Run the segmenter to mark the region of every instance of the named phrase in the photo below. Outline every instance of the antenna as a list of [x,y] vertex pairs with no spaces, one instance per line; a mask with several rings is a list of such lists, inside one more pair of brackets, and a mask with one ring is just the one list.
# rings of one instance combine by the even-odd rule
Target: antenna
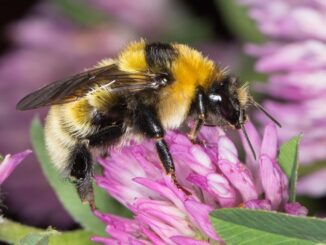
[[250,140],[245,128],[243,124],[241,124],[241,128],[247,142],[250,148],[250,149],[252,152],[254,158],[256,161],[256,154]]
[[266,109],[252,98],[250,98],[250,101],[254,106],[260,110],[270,119],[280,128],[283,126],[270,114],[266,111]]

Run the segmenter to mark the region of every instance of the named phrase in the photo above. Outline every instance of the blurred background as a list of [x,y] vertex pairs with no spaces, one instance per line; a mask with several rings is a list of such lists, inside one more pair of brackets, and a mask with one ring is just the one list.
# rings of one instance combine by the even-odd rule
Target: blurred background
[[[246,43],[263,43],[268,39],[259,32],[255,22],[248,17],[246,8],[231,0],[209,0],[205,1],[191,0],[122,0],[118,1],[112,0],[32,0],[28,1],[2,0],[0,12],[0,154],[15,153],[31,147],[29,136],[30,120],[36,115],[44,118],[47,109],[24,112],[15,111],[15,104],[26,94],[50,82],[81,71],[103,58],[115,56],[129,41],[138,40],[142,37],[150,41],[179,42],[194,46],[222,66],[227,66],[244,81],[264,82],[268,75],[254,72],[255,59],[247,55],[243,50]],[[50,225],[60,230],[70,230],[78,227],[64,210],[42,174],[39,164],[34,156],[30,156],[24,164],[20,165],[4,184],[1,190],[4,202],[4,216],[26,224],[44,228]],[[310,210],[311,215],[324,215],[326,210],[326,190],[312,196],[307,193],[299,198]],[[305,164],[301,171],[302,175],[311,174],[325,167],[323,157]],[[254,97],[264,100],[267,96],[260,92]],[[301,129],[293,130],[293,136],[299,134]]]

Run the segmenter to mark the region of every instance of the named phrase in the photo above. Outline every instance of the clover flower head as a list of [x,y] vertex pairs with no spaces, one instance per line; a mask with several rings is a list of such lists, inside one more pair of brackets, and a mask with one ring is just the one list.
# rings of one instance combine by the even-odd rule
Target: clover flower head
[[164,173],[152,142],[147,140],[140,144],[132,143],[124,148],[111,150],[109,158],[98,160],[104,168],[104,175],[96,177],[97,184],[131,210],[135,216],[131,219],[123,218],[111,214],[95,213],[107,226],[107,231],[110,237],[94,237],[92,240],[106,244],[151,244],[208,244],[217,243],[221,240],[209,220],[209,213],[217,208],[234,207],[240,206],[246,208],[272,210],[276,210],[299,215],[307,215],[307,210],[298,203],[288,203],[288,187],[287,178],[277,163],[276,156],[277,151],[276,128],[271,124],[267,126],[261,143],[260,138],[252,125],[248,123],[247,131],[259,153],[259,158],[256,162],[249,153],[247,163],[243,164],[239,159],[236,147],[220,128],[203,128],[199,138],[203,143],[202,145],[192,144],[186,136],[176,131],[167,132],[166,139],[175,162],[177,178],[182,187],[190,191],[192,195],[188,196],[175,186],[170,178]]
[[[305,135],[300,144],[299,160],[303,165],[326,159],[326,138],[325,134],[326,126],[325,114],[326,110],[324,106],[326,89],[325,83],[326,75],[326,31],[324,27],[326,23],[326,2],[321,0],[303,1],[279,0],[273,1],[237,0],[242,4],[248,6],[249,15],[255,20],[260,31],[268,37],[267,42],[261,45],[251,44],[246,45],[246,52],[258,58],[255,66],[257,71],[269,74],[268,83],[256,85],[258,90],[270,95],[274,98],[279,98],[283,103],[273,100],[266,100],[264,105],[270,113],[278,116],[284,126],[280,130],[280,140],[284,141],[293,135],[301,133]],[[325,175],[316,173],[304,178],[303,182],[299,181],[298,193],[318,197],[325,195],[326,191]],[[260,115],[260,119],[264,122],[264,118]],[[314,183],[313,189],[310,184]]]

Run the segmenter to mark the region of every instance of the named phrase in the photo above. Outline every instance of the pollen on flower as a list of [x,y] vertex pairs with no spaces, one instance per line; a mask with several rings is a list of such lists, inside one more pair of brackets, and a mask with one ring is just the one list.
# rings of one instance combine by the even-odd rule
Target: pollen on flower
[[[140,241],[145,244],[172,244],[178,241],[196,244],[212,244],[222,242],[209,220],[209,213],[213,210],[219,208],[242,206],[246,208],[254,209],[277,210],[299,215],[303,214],[306,209],[299,204],[295,205],[288,204],[287,189],[287,182],[283,180],[284,175],[277,164],[276,156],[264,154],[260,156],[256,163],[258,171],[253,171],[238,159],[236,148],[220,129],[213,129],[203,127],[199,137],[201,141],[210,142],[206,145],[194,145],[181,133],[172,131],[167,133],[165,138],[170,148],[175,162],[177,179],[182,186],[193,194],[188,196],[181,190],[176,187],[170,177],[165,175],[151,141],[145,141],[139,144],[132,144],[120,150],[112,150],[111,157],[99,160],[104,169],[104,176],[96,177],[97,183],[133,212],[134,216],[132,219],[121,218],[108,214],[95,213],[99,218],[107,224],[108,238],[94,237],[94,241],[110,244],[117,242],[121,244],[133,244]],[[276,143],[276,132],[273,125],[268,125],[259,152],[265,153],[268,147],[278,147],[269,145],[265,141]],[[267,166],[272,172],[276,171],[277,175],[270,175],[266,177],[261,169],[262,163],[267,156],[271,164]],[[248,131],[249,136],[257,141],[252,144],[260,146],[261,139],[257,136],[254,128],[251,124]],[[212,145],[212,135],[217,143]],[[266,199],[260,199],[263,195]]]

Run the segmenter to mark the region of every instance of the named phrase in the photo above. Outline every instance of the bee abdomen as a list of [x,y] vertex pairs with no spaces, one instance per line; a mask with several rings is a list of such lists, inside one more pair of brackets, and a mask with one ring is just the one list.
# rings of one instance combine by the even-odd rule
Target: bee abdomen
[[76,138],[82,139],[94,133],[98,130],[98,126],[97,126],[92,123],[94,107],[89,104],[87,99],[83,99],[81,100],[63,105],[60,108],[60,115],[59,115],[61,122],[61,127],[63,127],[66,132],[69,132],[69,134]]
[[78,139],[71,134],[62,124],[62,122],[60,110],[60,106],[53,106],[50,110],[48,115],[46,119],[45,128],[45,140],[47,149],[53,163],[58,170],[64,173],[69,167],[69,162],[71,153],[77,143],[78,143]]

